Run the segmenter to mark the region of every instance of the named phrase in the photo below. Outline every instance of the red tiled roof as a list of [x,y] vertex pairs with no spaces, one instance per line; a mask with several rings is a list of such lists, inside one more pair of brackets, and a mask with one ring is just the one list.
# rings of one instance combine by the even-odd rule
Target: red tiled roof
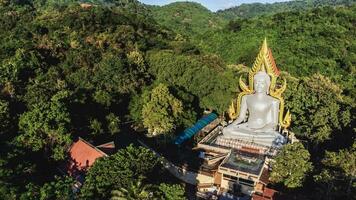
[[268,197],[272,197],[270,198],[274,197],[274,196],[277,191],[269,188],[265,188],[264,193],[263,191],[263,196]]
[[252,196],[251,200],[268,200],[262,196],[256,194],[252,194]]
[[96,146],[96,148],[100,149],[100,150],[109,155],[113,154],[115,151],[115,145],[113,141],[111,142],[106,143]]
[[114,142],[107,142],[109,143],[105,143],[97,146],[97,148],[113,148],[114,150],[115,146]]
[[80,138],[77,142],[73,143],[69,150],[70,158],[70,159],[67,166],[67,170],[70,175],[75,175],[76,173],[85,171],[90,167],[92,166],[96,159],[107,155],[103,152],[92,145],[86,141]]

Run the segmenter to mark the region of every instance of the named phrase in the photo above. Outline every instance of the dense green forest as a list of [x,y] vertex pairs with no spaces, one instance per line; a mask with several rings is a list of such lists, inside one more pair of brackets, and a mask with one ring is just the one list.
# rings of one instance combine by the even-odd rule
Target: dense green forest
[[[276,185],[293,198],[316,199],[341,199],[349,199],[355,196],[356,188],[355,97],[356,37],[356,6],[350,1],[308,1],[311,9],[293,9],[300,1],[263,6],[263,12],[243,6],[236,13],[234,8],[213,13],[196,3],[176,3],[161,7],[143,5],[134,0],[88,1],[92,6],[86,7],[73,0],[53,1],[37,0],[18,1],[2,0],[0,4],[0,85],[1,89],[0,98],[0,199],[106,199],[129,196],[133,199],[185,199],[183,186],[167,178],[161,163],[148,149],[129,146],[120,150],[112,156],[99,159],[89,171],[81,191],[73,195],[71,188],[73,179],[61,176],[57,168],[68,156],[66,151],[72,142],[81,137],[95,144],[110,141],[125,133],[155,136],[164,134],[171,138],[198,119],[206,108],[223,115],[232,99],[239,92],[238,83],[239,76],[247,73],[265,36],[283,76],[287,79],[286,104],[292,115],[291,129],[304,144],[290,149],[302,152],[303,158],[289,156],[289,159],[310,159],[307,170],[294,169],[299,178],[275,176]],[[145,127],[147,132],[137,133],[133,127]],[[280,12],[285,6],[290,7],[291,12]],[[291,180],[287,185],[285,180]]]
[[326,6],[349,6],[355,3],[355,0],[291,0],[293,1],[279,2],[268,4],[257,3],[245,4],[223,10],[219,10],[217,13],[218,15],[230,20],[234,19],[238,17],[243,18],[250,18],[265,15],[271,15],[283,12],[300,11],[309,10],[315,8]]
[[154,18],[162,25],[170,28],[178,33],[183,33],[181,34],[192,36],[196,34],[211,30],[219,29],[224,27],[226,22],[227,22],[224,18],[217,15],[198,3],[190,2],[176,2],[161,7],[159,6],[150,6],[149,8]]

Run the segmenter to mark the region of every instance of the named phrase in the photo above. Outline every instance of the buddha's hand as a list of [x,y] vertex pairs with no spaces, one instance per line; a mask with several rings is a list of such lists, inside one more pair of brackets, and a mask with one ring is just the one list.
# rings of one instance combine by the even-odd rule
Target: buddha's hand
[[273,123],[268,123],[270,124],[266,124],[265,126],[258,130],[258,132],[264,132],[275,131],[276,129],[276,127],[277,125]]

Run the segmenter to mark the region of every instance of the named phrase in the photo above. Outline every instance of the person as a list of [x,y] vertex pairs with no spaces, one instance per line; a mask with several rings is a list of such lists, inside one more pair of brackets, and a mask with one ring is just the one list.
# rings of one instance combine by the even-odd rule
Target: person
[[[285,143],[285,139],[277,130],[278,123],[279,105],[279,100],[274,98],[269,95],[269,89],[271,80],[269,75],[265,71],[260,71],[255,74],[254,79],[254,93],[249,95],[242,96],[240,110],[238,118],[229,125],[223,129],[223,136],[228,138],[244,140],[249,142],[253,142],[259,144],[267,146],[279,146]],[[247,122],[244,122],[246,119],[247,116]]]

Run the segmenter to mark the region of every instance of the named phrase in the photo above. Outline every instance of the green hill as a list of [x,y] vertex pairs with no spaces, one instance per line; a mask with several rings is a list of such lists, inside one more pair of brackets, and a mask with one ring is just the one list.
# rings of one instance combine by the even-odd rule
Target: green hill
[[267,37],[278,64],[281,69],[289,72],[294,76],[301,76],[310,75],[319,72],[344,82],[351,90],[355,68],[355,64],[356,56],[355,52],[356,42],[355,38],[356,28],[354,25],[356,17],[356,6],[350,7],[340,7],[334,8],[330,7],[318,8],[313,10],[301,12],[290,12],[280,13],[266,17],[261,17],[250,19],[240,19],[230,22],[224,30],[210,31],[199,36],[193,41],[202,48],[204,52],[213,53],[219,55],[228,63],[244,63],[249,65],[253,63],[254,56],[257,52],[256,47],[264,37]]
[[221,16],[226,19],[234,19],[239,17],[242,18],[249,18],[264,15],[272,15],[277,13],[295,11],[301,11],[315,8],[325,6],[336,6],[343,5],[348,6],[356,2],[355,0],[298,0],[294,1],[280,2],[270,4],[254,3],[249,4],[245,4],[227,9],[218,11],[216,15]]
[[153,16],[159,24],[164,26],[178,33],[186,35],[192,35],[204,32],[208,30],[213,30],[221,28],[224,26],[225,22],[222,18],[216,15],[200,4],[191,2],[176,2],[161,7],[157,6],[149,6]]

